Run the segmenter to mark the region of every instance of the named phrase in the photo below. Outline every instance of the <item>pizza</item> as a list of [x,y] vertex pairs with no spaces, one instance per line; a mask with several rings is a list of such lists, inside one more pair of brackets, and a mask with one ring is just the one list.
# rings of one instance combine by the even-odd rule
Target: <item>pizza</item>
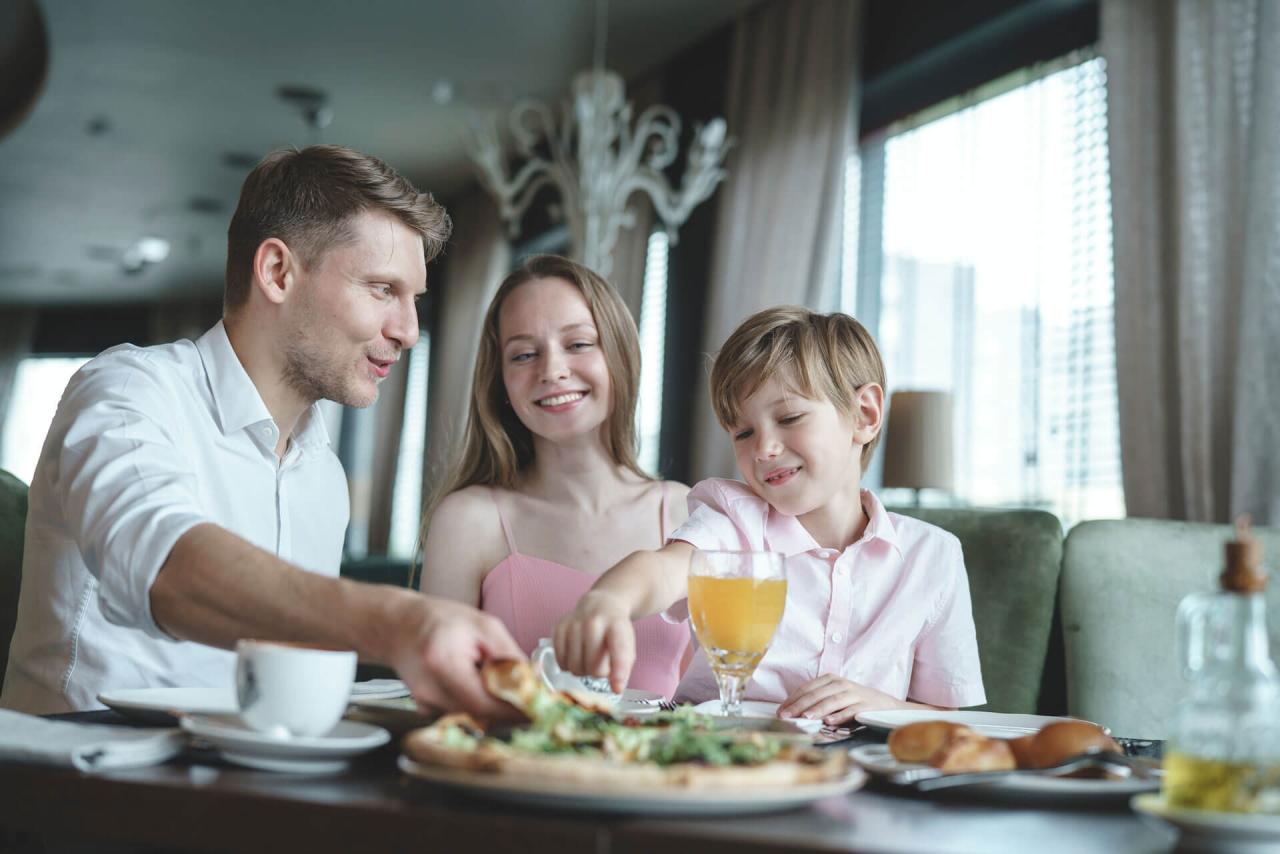
[[485,664],[481,673],[488,692],[518,709],[528,719],[523,725],[488,727],[465,713],[450,714],[405,736],[402,748],[408,757],[424,765],[484,773],[514,781],[608,787],[612,791],[649,791],[655,788],[690,790],[771,787],[828,782],[843,778],[848,772],[846,752],[816,749],[805,736],[716,727],[713,718],[695,713],[690,707],[640,717],[618,718],[591,694],[555,692],[545,686],[529,663],[521,661],[498,661]]

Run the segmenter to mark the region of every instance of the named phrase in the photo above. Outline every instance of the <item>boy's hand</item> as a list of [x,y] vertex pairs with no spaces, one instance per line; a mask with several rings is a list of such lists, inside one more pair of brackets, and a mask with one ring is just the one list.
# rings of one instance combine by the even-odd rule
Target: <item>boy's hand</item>
[[563,670],[580,675],[608,676],[613,690],[620,693],[624,690],[635,660],[635,635],[628,608],[622,600],[609,593],[593,590],[587,592],[576,605],[557,625],[554,631],[554,643],[557,662]]
[[827,727],[839,726],[853,719],[856,714],[863,711],[906,708],[908,704],[884,693],[834,675],[823,675],[805,684],[792,693],[779,708],[777,714],[779,718],[800,717],[811,719],[821,719]]

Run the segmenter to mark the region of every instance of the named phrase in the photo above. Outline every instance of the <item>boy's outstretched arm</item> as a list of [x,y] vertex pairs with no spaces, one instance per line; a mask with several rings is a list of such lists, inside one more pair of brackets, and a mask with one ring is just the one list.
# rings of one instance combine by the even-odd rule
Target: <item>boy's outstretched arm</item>
[[687,573],[693,546],[683,541],[673,541],[659,550],[635,552],[605,572],[555,628],[554,641],[557,660],[562,668],[573,673],[608,677],[614,690],[620,692],[624,689],[635,661],[635,635],[632,621],[660,612],[687,596]]

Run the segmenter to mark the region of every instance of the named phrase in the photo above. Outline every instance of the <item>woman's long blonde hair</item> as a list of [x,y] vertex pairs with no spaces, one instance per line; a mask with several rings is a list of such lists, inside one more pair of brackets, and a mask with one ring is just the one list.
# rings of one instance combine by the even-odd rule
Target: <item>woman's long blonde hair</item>
[[498,315],[505,300],[516,288],[534,280],[556,278],[571,282],[582,294],[594,319],[611,384],[610,413],[603,432],[604,444],[614,463],[643,478],[653,479],[640,468],[636,455],[635,415],[640,375],[640,353],[636,323],[617,291],[594,271],[556,254],[530,256],[499,285],[484,318],[474,372],[462,453],[447,477],[433,491],[422,520],[420,543],[424,544],[429,521],[439,503],[449,494],[477,483],[511,489],[534,458],[533,436],[508,403],[503,377]]

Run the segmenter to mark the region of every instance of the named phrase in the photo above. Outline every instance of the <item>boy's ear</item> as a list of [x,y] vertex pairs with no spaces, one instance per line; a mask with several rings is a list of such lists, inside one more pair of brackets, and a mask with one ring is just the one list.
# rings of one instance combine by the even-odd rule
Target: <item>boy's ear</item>
[[878,383],[868,382],[856,389],[852,402],[852,407],[854,426],[854,441],[861,446],[873,441],[880,431],[883,424],[884,408],[884,390]]

